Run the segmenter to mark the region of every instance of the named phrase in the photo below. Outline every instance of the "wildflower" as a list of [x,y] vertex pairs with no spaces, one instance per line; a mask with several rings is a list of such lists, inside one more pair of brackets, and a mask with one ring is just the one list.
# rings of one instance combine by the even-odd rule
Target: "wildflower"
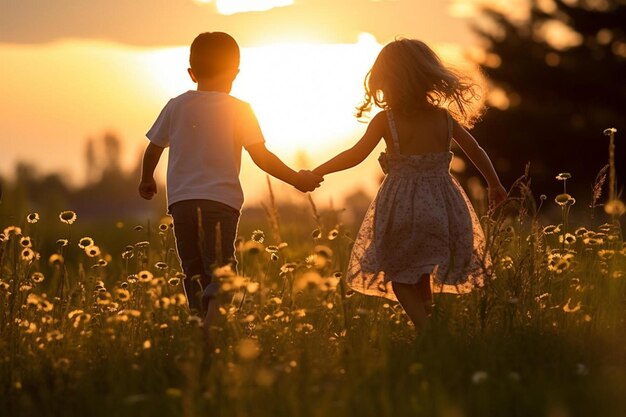
[[31,276],[32,281],[36,283],[40,283],[43,281],[45,277],[44,277],[43,273],[39,272],[34,272]]
[[135,244],[135,247],[139,248],[143,248],[148,246],[151,244],[147,241],[142,241]]
[[96,257],[100,255],[101,253],[100,249],[99,247],[95,245],[93,245],[86,247],[84,250],[87,256],[90,257]]
[[164,262],[160,261],[156,263],[155,266],[157,269],[164,270],[168,268],[168,265]]
[[582,240],[584,244],[592,246],[601,245],[604,243],[604,240],[600,238],[594,237],[586,237]]
[[59,217],[60,221],[69,225],[73,224],[76,221],[77,217],[76,213],[72,211],[64,211],[59,214]]
[[0,280],[0,291],[6,291],[10,288],[10,284],[5,281]]
[[560,231],[560,226],[558,225],[549,225],[543,228],[543,233],[546,234],[550,234],[559,233]]
[[322,233],[320,229],[318,228],[316,228],[312,233],[311,235],[313,239],[318,239],[320,238]]
[[36,254],[31,248],[27,247],[23,249],[21,253],[21,258],[22,260],[27,262],[31,261],[35,258]]
[[259,230],[254,230],[251,237],[251,240],[257,243],[263,243],[265,238],[265,235],[263,231]]
[[570,206],[574,204],[575,203],[575,199],[570,195],[566,193],[563,193],[556,196],[555,201],[558,205],[562,206]]
[[540,198],[541,201],[545,201],[547,198],[548,197],[544,194],[542,194],[541,193]]
[[605,204],[604,208],[606,213],[610,215],[620,216],[626,213],[626,205],[621,200],[617,199],[613,199]]
[[96,266],[100,267],[104,267],[108,265],[108,262],[104,259],[99,259],[97,263],[96,262]]
[[130,294],[128,290],[120,288],[115,288],[114,291],[115,298],[122,302],[128,301],[130,298]]
[[571,178],[571,174],[566,172],[567,173],[559,173],[556,177],[557,180],[561,180],[564,181]]
[[599,250],[597,253],[598,255],[601,259],[606,261],[611,259],[614,256],[615,252],[616,251],[612,250],[602,249],[604,250]]
[[139,225],[135,225],[137,226],[134,226],[134,230],[137,231],[141,231],[143,230],[143,226]]
[[40,218],[38,213],[35,212],[33,213],[28,214],[26,218],[28,223],[33,224],[37,223],[38,222]]
[[270,245],[265,248],[265,250],[266,252],[271,253],[275,253],[279,251],[279,250],[278,246],[272,245]]
[[91,246],[94,245],[94,241],[92,238],[88,237],[84,237],[79,240],[78,245],[81,249],[86,249],[86,248]]
[[132,274],[127,277],[127,281],[129,284],[133,284],[137,282],[138,280],[138,278],[137,274]]
[[4,242],[8,240],[7,234],[6,236],[4,233],[0,233],[0,242]]
[[180,293],[177,293],[170,298],[172,304],[174,305],[178,305],[182,306],[186,304],[187,302],[187,300],[184,294]]
[[25,248],[29,248],[32,247],[32,242],[31,238],[27,236],[23,236],[20,240],[20,245]]
[[576,229],[574,233],[575,236],[580,237],[584,236],[588,231],[585,227],[580,227]]
[[270,257],[271,260],[275,262],[279,260],[279,258],[277,254],[276,253],[272,253]]
[[573,313],[579,311],[581,308],[581,304],[580,300],[574,307],[570,307],[571,299],[570,297],[567,302],[563,307],[563,311],[567,313]]
[[339,231],[336,229],[334,229],[330,231],[328,235],[328,240],[332,240],[331,241],[335,239],[339,236]]
[[564,244],[570,245],[576,242],[576,236],[570,233],[566,233],[565,236],[561,235],[559,237],[559,242],[562,243],[566,243]]
[[280,269],[280,275],[284,275],[295,270],[297,266],[297,264],[292,262],[288,262],[290,263],[285,263]]
[[16,236],[21,236],[22,232],[21,228],[17,226],[8,226],[3,230],[3,234],[8,238],[6,239],[10,238],[11,235]]
[[153,278],[153,274],[145,269],[137,274],[138,279],[142,282],[150,282]]
[[616,128],[608,128],[604,130],[603,133],[605,136],[609,136],[614,134],[618,131],[617,130]]
[[64,259],[63,256],[57,253],[51,255],[48,261],[51,266],[58,266],[63,264],[64,263]]
[[167,231],[169,227],[167,224],[163,223],[162,222],[159,226],[159,230],[163,232]]
[[127,260],[132,258],[134,255],[132,250],[126,250],[121,254],[122,258],[123,259]]
[[179,283],[180,285],[180,278],[177,276],[175,276],[168,279],[168,284],[171,286],[177,286]]

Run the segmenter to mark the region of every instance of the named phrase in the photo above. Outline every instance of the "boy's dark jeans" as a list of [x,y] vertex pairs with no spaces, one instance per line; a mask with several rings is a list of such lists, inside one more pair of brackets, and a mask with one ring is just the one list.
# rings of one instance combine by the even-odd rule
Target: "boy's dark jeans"
[[[210,200],[184,200],[173,204],[168,208],[173,220],[177,251],[185,275],[184,286],[190,309],[195,309],[203,314],[208,300],[216,295],[220,285],[217,281],[213,280],[213,270],[216,266],[220,266],[231,263],[236,272],[236,264],[234,242],[236,237],[239,217],[239,211],[225,204]],[[218,233],[222,238],[217,239]]]

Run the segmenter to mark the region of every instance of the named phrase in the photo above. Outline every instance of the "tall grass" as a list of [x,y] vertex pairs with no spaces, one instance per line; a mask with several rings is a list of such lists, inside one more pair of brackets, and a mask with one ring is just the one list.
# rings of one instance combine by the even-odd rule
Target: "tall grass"
[[[541,200],[538,208],[524,177],[518,181],[505,208],[483,221],[498,277],[467,296],[436,295],[434,313],[428,328],[417,337],[399,305],[353,293],[343,280],[351,243],[349,230],[338,221],[336,213],[320,210],[311,202],[312,229],[302,224],[279,224],[275,202],[267,206],[272,231],[270,239],[260,230],[238,241],[239,275],[227,268],[216,271],[222,283],[220,318],[211,347],[203,340],[199,318],[189,315],[182,292],[181,276],[174,251],[171,226],[166,223],[141,231],[148,239],[128,243],[123,253],[109,253],[88,239],[77,239],[68,223],[65,236],[38,236],[39,223],[66,220],[44,219],[5,226],[0,247],[0,373],[2,384],[0,414],[8,416],[54,415],[75,416],[214,416],[626,416],[626,333],[626,248],[618,218],[593,228],[568,225],[565,210],[562,224],[542,224],[541,205],[559,203]],[[59,239],[56,253],[38,253],[44,242]],[[292,236],[303,250],[281,240],[280,236]]]

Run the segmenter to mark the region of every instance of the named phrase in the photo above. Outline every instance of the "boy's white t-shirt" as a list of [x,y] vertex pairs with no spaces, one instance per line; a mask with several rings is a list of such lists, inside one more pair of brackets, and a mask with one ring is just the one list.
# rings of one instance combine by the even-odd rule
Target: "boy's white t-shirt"
[[163,109],[153,125],[146,135],[153,144],[160,147],[170,147],[167,170],[167,195],[168,207],[179,201],[194,199],[203,199],[217,201],[228,205],[238,210],[243,206],[244,197],[239,178],[242,147],[264,142],[264,137],[250,105],[225,93],[208,91],[190,91],[170,100]]

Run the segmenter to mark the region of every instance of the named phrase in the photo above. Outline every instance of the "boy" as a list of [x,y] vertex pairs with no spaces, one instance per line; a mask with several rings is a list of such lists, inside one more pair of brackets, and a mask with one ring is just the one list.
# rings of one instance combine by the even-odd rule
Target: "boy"
[[[150,141],[144,153],[139,195],[149,201],[157,191],[153,174],[164,148],[170,146],[167,173],[167,191],[168,209],[173,219],[177,251],[185,274],[184,287],[190,309],[200,311],[205,317],[205,329],[209,328],[217,313],[218,306],[215,298],[220,284],[212,279],[212,268],[230,263],[236,268],[234,245],[243,197],[239,176],[242,146],[247,150],[256,164],[264,171],[304,192],[312,191],[320,185],[322,178],[308,171],[294,172],[265,147],[263,135],[250,105],[229,95],[233,82],[239,71],[240,54],[238,45],[230,35],[220,32],[207,32],[197,36],[191,45],[189,75],[197,85],[197,90],[184,93],[168,102],[146,135]],[[200,287],[193,278],[199,278]]]

